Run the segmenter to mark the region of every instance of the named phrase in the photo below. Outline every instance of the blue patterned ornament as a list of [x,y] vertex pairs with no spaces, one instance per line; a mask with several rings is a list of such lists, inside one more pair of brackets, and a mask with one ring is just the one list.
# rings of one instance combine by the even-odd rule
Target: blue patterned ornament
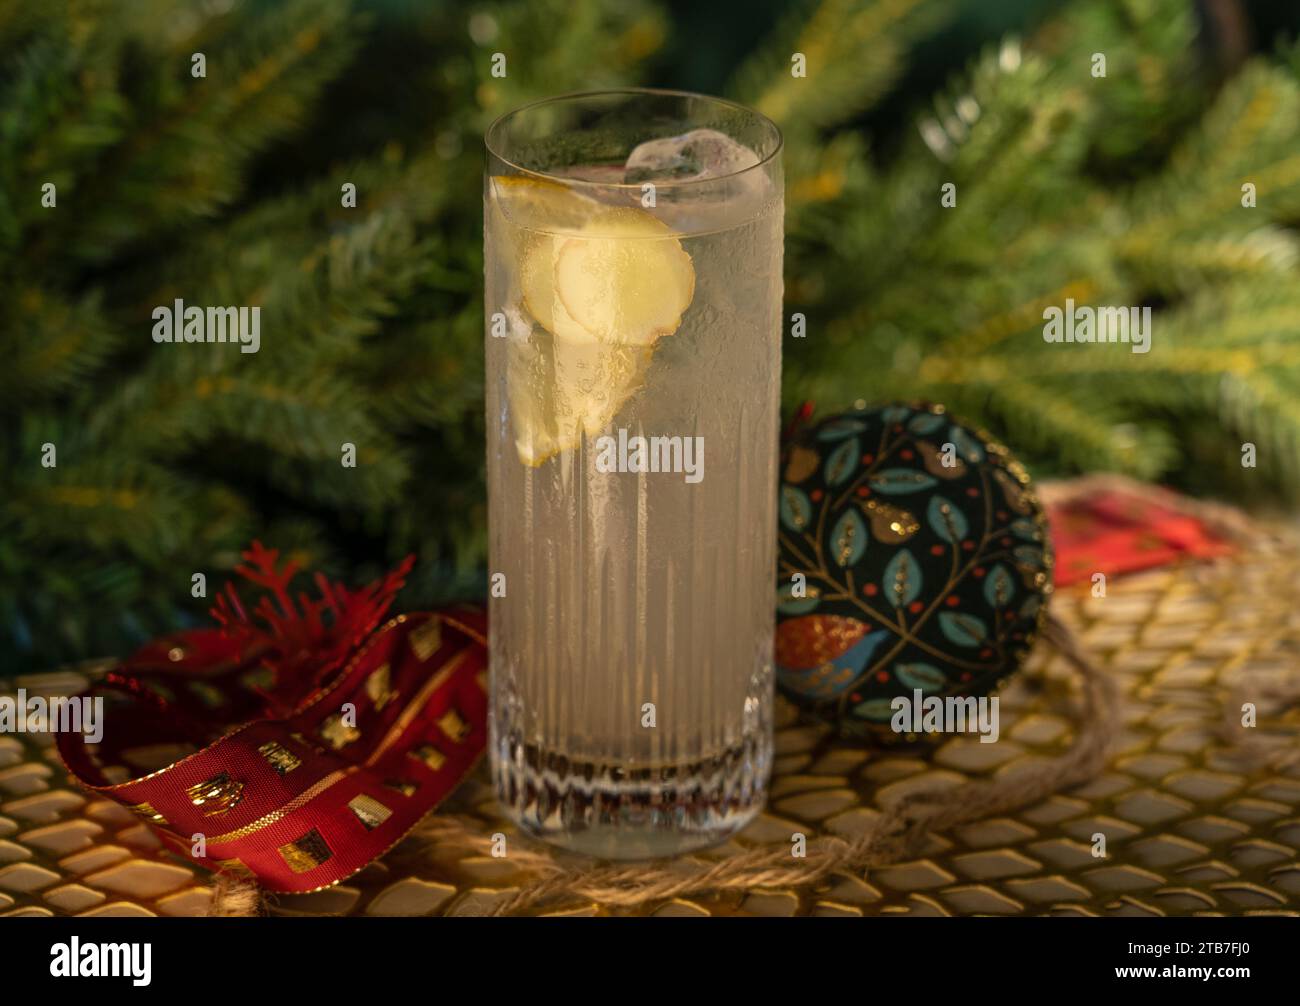
[[986,696],[1023,663],[1045,617],[1053,560],[1044,512],[1024,468],[1000,445],[950,416],[941,405],[892,405],[840,414],[799,431],[783,445],[779,509],[776,656],[778,684],[788,697],[849,735],[890,735],[895,696]]

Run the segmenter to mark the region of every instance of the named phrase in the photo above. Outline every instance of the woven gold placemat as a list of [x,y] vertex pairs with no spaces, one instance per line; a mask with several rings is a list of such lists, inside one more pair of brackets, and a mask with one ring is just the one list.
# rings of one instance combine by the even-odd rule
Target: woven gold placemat
[[[820,915],[1090,914],[1095,915],[1300,914],[1300,710],[1272,697],[1300,688],[1300,615],[1292,591],[1300,576],[1300,543],[1290,541],[1210,565],[1182,565],[1110,582],[1108,597],[1094,598],[1087,589],[1057,593],[1052,608],[1115,680],[1121,693],[1120,720],[1107,768],[1096,780],[1016,812],[930,837],[916,860],[799,889],[768,889],[647,905],[635,912],[587,903],[556,905],[550,914],[701,914]],[[870,749],[840,742],[778,699],[777,762],[768,809],[748,830],[704,859],[769,842],[789,842],[791,833],[856,835],[894,802],[920,791],[1023,770],[1065,751],[1077,722],[1077,681],[1050,647],[1041,644],[1024,670],[1002,694],[1002,737],[995,745],[955,738],[934,746]],[[45,735],[0,736],[0,914],[202,914],[209,904],[211,876],[161,849],[144,824],[114,803],[84,796],[71,784]],[[460,848],[407,842],[336,888],[305,896],[280,896],[268,905],[272,914],[481,914],[529,879],[509,858],[468,855]],[[498,815],[484,765],[440,811],[485,834],[505,833],[509,845],[524,842]],[[1248,759],[1222,728],[1248,700],[1259,704],[1259,732],[1283,738],[1266,761]],[[77,692],[97,667],[20,678],[14,686],[56,695]],[[1097,834],[1106,836],[1106,858],[1092,855]]]

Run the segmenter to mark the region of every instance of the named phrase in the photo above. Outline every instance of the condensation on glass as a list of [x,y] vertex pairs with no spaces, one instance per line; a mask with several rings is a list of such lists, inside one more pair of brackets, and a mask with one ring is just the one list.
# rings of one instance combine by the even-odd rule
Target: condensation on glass
[[487,466],[490,506],[491,763],[498,796],[509,815],[527,832],[564,847],[612,859],[668,855],[719,842],[752,820],[764,801],[772,758],[772,632],[782,277],[783,200],[780,133],[767,118],[729,102],[685,93],[631,90],[560,97],[524,107],[499,119],[488,131],[485,200]]

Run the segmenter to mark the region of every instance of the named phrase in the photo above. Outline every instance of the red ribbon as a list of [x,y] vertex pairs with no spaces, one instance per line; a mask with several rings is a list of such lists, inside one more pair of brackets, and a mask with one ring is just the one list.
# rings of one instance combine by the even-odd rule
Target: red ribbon
[[1098,572],[1113,577],[1170,564],[1185,559],[1212,559],[1232,552],[1232,545],[1220,538],[1196,516],[1176,510],[1177,497],[1170,495],[1170,505],[1122,491],[1104,491],[1088,498],[1052,507],[1048,512],[1055,552],[1055,584],[1060,587],[1087,581]]
[[[149,823],[169,847],[213,869],[253,875],[267,890],[300,893],[326,888],[356,872],[397,843],[466,776],[486,748],[486,614],[473,606],[398,616],[377,627],[410,567],[410,559],[383,580],[355,593],[317,577],[321,598],[290,600],[287,585],[296,568],[255,543],[239,573],[269,592],[249,616],[233,587],[228,587],[213,612],[225,628],[184,633],[151,643],[111,672],[86,695],[105,700],[104,741],[92,752],[80,733],[59,733],[57,746],[71,773],[88,789],[123,804]],[[156,771],[121,781],[134,751],[185,742],[199,750]]]

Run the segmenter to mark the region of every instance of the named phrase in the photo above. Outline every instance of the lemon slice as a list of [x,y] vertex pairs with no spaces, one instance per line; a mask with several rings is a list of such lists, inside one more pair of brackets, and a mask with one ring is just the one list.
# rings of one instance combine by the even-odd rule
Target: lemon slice
[[[643,209],[618,207],[603,210],[581,226],[577,236],[551,239],[553,286],[549,329],[562,338],[578,341],[583,335],[603,342],[647,346],[676,331],[694,295],[695,275],[691,259],[669,227]],[[532,300],[541,299],[543,281],[538,279]],[[540,273],[545,270],[545,262],[533,267]],[[538,258],[547,253],[538,248]],[[524,283],[527,298],[528,279]]]
[[691,260],[670,228],[642,209],[608,207],[555,182],[499,175],[490,179],[499,245],[518,281],[523,311],[514,307],[507,361],[507,390],[517,453],[523,463],[534,467],[608,430],[622,408],[643,385],[656,340],[677,330],[693,296],[695,276]]
[[589,221],[605,209],[604,205],[561,183],[535,177],[502,175],[489,178],[492,212],[496,214],[492,229],[498,246],[506,257],[506,268],[518,277],[526,310],[547,330],[571,341],[590,342],[595,338],[573,322],[555,296],[553,276],[557,236],[577,233]]
[[545,329],[565,341],[581,344],[594,344],[598,341],[595,335],[574,321],[557,295],[554,281],[558,244],[567,240],[547,234],[534,234],[528,238],[520,259],[519,271],[524,307]]
[[507,361],[507,385],[517,453],[523,463],[536,468],[554,456],[579,446],[586,437],[595,437],[608,430],[620,410],[642,385],[653,351],[640,347],[568,342],[536,327],[526,339],[510,339]]
[[603,208],[603,204],[578,192],[572,187],[546,179],[523,176],[498,175],[490,178],[489,182],[493,203],[513,227],[536,231],[563,233],[576,232]]
[[548,241],[550,232],[574,234],[590,219],[604,209],[604,205],[579,193],[572,188],[550,180],[525,176],[497,175],[488,179],[488,200],[487,243],[503,274],[519,282],[524,264],[529,260],[524,251],[530,243]]

